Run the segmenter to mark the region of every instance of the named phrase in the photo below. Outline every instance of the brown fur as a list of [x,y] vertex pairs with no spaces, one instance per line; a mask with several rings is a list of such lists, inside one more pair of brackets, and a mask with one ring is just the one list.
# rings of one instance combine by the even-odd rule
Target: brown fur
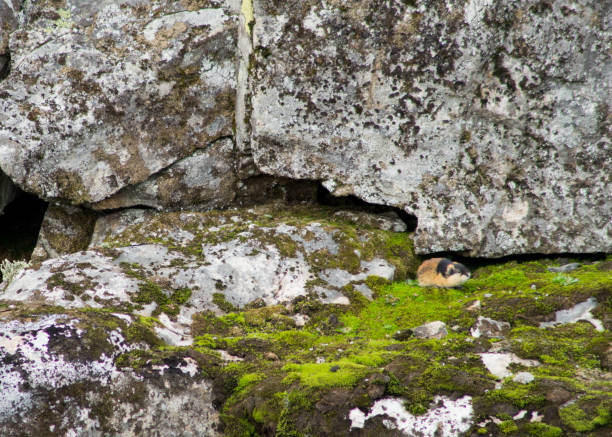
[[459,263],[453,262],[444,258],[433,258],[423,262],[419,267],[417,273],[417,277],[419,285],[424,287],[431,286],[446,288],[457,287],[463,284],[471,276],[466,267]]

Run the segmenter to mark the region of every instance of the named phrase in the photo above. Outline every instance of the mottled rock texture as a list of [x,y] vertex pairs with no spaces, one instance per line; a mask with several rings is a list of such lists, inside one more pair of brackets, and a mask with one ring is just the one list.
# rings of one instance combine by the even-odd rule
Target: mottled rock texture
[[612,38],[612,11],[607,1],[527,0],[512,2],[473,0],[448,3],[436,0],[344,3],[290,0],[220,1],[154,0],[21,2],[0,1],[0,78],[11,72],[0,84],[0,167],[19,187],[47,199],[105,209],[139,205],[173,209],[222,207],[246,202],[241,180],[264,174],[297,180],[320,181],[335,195],[352,194],[371,203],[397,206],[419,218],[415,242],[417,252],[458,251],[489,258],[521,253],[612,252],[611,132],[612,56],[606,42]]
[[321,180],[336,195],[353,194],[369,202],[398,206],[419,217],[415,241],[417,252],[462,251],[474,255],[494,257],[519,253],[612,251],[611,131],[612,57],[607,41],[612,39],[610,2],[561,0],[552,2],[529,0],[501,2],[475,0],[454,2],[433,1],[341,2],[254,0],[253,41],[255,61],[251,77],[251,145],[257,167],[266,173],[296,178]]
[[[47,199],[56,198],[79,204],[99,202],[128,185],[140,183],[179,160],[189,157],[196,149],[204,149],[213,141],[232,135],[235,100],[239,1],[111,1],[89,2],[66,0],[55,2],[28,2],[21,12],[22,26],[10,36],[11,73],[0,85],[0,166],[21,188]],[[215,156],[214,160],[223,160],[225,156]]]
[[0,171],[0,214],[2,214],[5,207],[15,198],[17,191],[15,186],[10,179],[5,174]]
[[[354,292],[373,297],[367,280],[374,275],[386,280],[403,279],[413,274],[419,261],[414,257],[411,240],[405,235],[373,228],[356,229],[343,221],[326,218],[330,210],[324,208],[298,207],[288,210],[268,206],[255,209],[204,213],[162,213],[140,210],[130,210],[100,218],[96,224],[89,250],[68,254],[59,247],[50,247],[47,252],[55,250],[64,254],[35,265],[1,288],[3,299],[25,302],[32,301],[71,308],[94,307],[132,308],[145,317],[166,313],[174,318],[167,327],[178,333],[175,343],[186,341],[194,312],[211,311],[220,314],[258,302],[264,305],[288,304],[298,297],[347,306]],[[53,226],[52,218],[60,214],[79,214],[78,210],[53,208],[47,226]],[[56,232],[51,240],[61,242]],[[49,245],[38,244],[42,250]]]
[[38,235],[38,239],[30,260],[37,262],[62,255],[77,252],[86,249],[90,241],[96,219],[96,214],[90,211],[79,207],[59,204],[50,204],[47,209]]
[[146,363],[138,372],[118,366],[121,355],[137,349],[147,350],[148,344],[134,340],[133,331],[137,324],[131,316],[98,313],[74,312],[51,314],[29,312],[22,308],[11,311],[4,310],[0,322],[0,432],[6,436],[31,435],[112,435],[117,436],[150,435],[199,435],[216,436],[219,416],[212,406],[212,387],[201,375],[196,360],[184,354],[154,363]]
[[189,205],[192,209],[222,207],[231,204],[235,197],[237,179],[232,167],[233,143],[230,138],[222,138],[203,150],[198,150],[191,155],[178,161],[141,183],[134,185],[129,185],[112,196],[93,205],[94,209],[113,209],[138,206],[147,206],[159,209],[175,209]]

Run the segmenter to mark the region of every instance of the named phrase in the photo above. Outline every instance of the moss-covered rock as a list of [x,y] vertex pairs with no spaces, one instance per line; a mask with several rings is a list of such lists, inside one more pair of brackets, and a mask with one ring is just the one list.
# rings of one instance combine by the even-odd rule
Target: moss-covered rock
[[[610,321],[611,259],[583,262],[562,281],[548,268],[556,264],[550,260],[510,261],[473,267],[473,277],[459,289],[421,288],[410,277],[416,263],[408,236],[343,220],[329,208],[265,206],[252,209],[191,213],[126,212],[99,221],[93,249],[48,261],[19,275],[6,290],[0,313],[13,320],[32,317],[31,301],[54,298],[61,306],[44,308],[48,315],[72,320],[73,337],[61,334],[67,349],[57,349],[69,360],[101,361],[110,356],[120,374],[151,376],[192,362],[210,387],[209,403],[217,410],[223,435],[297,436],[398,434],[408,422],[415,429],[455,429],[447,435],[471,434],[553,436],[608,432],[611,383],[609,369]],[[233,298],[248,276],[230,279],[238,270],[229,270],[237,253],[247,261],[264,254],[268,263],[276,259],[299,259],[312,275],[297,296],[273,287],[271,295],[253,294],[242,300]],[[115,392],[102,392],[95,408],[101,418],[97,429],[112,429],[115,418],[109,414]],[[410,335],[414,328],[436,320],[447,325],[448,335],[440,339],[423,339]],[[480,335],[478,327],[484,320],[504,327],[490,336]],[[384,262],[385,278],[364,271]],[[336,302],[320,292],[324,287],[344,299]],[[122,347],[110,340],[109,332],[121,332]],[[466,414],[462,426],[452,421]],[[74,394],[77,405],[85,396]]]

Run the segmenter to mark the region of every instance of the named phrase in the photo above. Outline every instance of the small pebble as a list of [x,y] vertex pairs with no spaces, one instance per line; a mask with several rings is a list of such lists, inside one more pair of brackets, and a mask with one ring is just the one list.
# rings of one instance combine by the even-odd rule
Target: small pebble
[[535,379],[534,375],[528,372],[519,372],[513,377],[513,381],[522,384],[527,384],[531,383]]
[[580,263],[569,263],[571,264],[567,264],[557,267],[548,267],[548,271],[557,273],[568,272],[575,270],[580,267]]

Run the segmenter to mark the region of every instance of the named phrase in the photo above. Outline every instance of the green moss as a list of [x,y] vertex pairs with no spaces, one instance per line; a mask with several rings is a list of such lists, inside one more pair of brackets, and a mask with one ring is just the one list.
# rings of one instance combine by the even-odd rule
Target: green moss
[[527,326],[519,327],[512,330],[511,334],[513,351],[523,358],[535,359],[556,368],[555,373],[562,376],[573,376],[576,366],[595,369],[600,368],[600,360],[598,353],[603,347],[603,345],[612,343],[612,332],[598,333],[589,322],[581,322],[544,329]]
[[469,296],[461,289],[446,289],[424,288],[403,283],[394,283],[386,286],[375,286],[378,297],[357,315],[347,314],[340,319],[354,333],[362,334],[372,338],[382,338],[388,335],[392,335],[399,330],[418,326],[424,323],[439,320],[449,323],[455,320],[467,318],[462,324],[470,325],[476,319],[463,311],[463,303]]
[[529,436],[538,437],[562,437],[563,433],[562,429],[555,426],[553,426],[543,423],[534,422],[526,424],[523,429],[527,432]]
[[256,372],[254,373],[246,373],[239,378],[235,391],[240,392],[244,392],[246,388],[253,384],[257,383],[265,378],[265,373]]
[[599,427],[612,423],[612,412],[611,414],[612,402],[610,399],[596,403],[596,407],[586,408],[580,408],[594,399],[586,397],[579,400],[579,401],[559,410],[559,415],[563,424],[568,426],[575,431],[582,432],[591,431]]
[[507,382],[500,388],[486,393],[483,397],[483,401],[494,404],[507,402],[519,408],[537,408],[543,405],[546,400],[545,393],[543,390],[539,390],[537,385],[535,383],[527,384],[523,384],[511,382]]
[[352,387],[366,375],[370,370],[367,366],[363,365],[357,364],[349,360],[342,360],[335,362],[325,363],[287,364],[282,369],[289,373],[285,381],[288,383],[295,380],[308,387]]
[[232,312],[237,311],[237,308],[232,304],[228,301],[226,299],[224,294],[222,293],[213,293],[213,298],[212,300],[215,305],[220,309],[225,312]]
[[507,420],[502,422],[499,424],[500,431],[504,434],[509,434],[513,433],[518,432],[519,429],[515,422],[511,420]]

